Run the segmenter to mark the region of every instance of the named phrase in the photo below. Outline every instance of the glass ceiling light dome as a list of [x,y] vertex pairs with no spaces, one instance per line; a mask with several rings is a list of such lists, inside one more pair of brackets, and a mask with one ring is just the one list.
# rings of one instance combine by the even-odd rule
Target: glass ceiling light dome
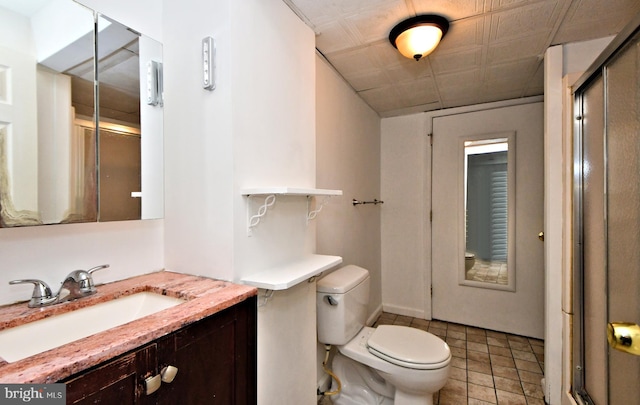
[[394,47],[405,57],[414,59],[417,61],[429,54],[437,47],[440,41],[448,31],[449,23],[446,18],[436,15],[420,15],[403,21],[396,25],[391,31],[389,35],[389,40]]

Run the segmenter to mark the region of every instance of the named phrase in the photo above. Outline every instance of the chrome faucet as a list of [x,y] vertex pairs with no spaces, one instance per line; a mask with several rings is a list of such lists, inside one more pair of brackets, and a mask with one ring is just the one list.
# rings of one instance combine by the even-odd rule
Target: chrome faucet
[[29,283],[35,284],[31,299],[27,305],[32,308],[51,305],[95,294],[97,291],[93,282],[92,273],[100,269],[109,268],[108,264],[94,267],[88,270],[76,270],[69,273],[62,283],[58,293],[54,296],[49,286],[43,281],[35,279],[14,280],[9,282],[10,285]]
[[14,280],[9,282],[12,286],[13,284],[34,283],[34,289],[30,300],[28,306],[31,308],[40,307],[50,305],[56,303],[57,296],[53,297],[50,287],[43,281],[35,279],[25,279],[23,280]]

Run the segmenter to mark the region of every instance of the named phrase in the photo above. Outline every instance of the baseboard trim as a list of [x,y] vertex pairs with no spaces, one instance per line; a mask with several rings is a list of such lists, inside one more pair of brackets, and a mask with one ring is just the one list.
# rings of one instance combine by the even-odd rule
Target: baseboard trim
[[382,313],[383,312],[383,308],[382,304],[380,305],[379,305],[369,317],[366,322],[366,324],[370,326],[373,325],[378,318]]
[[383,304],[383,311],[399,315],[408,316],[423,319],[430,319],[425,317],[425,313],[424,310],[419,310],[419,309],[400,306],[395,305]]

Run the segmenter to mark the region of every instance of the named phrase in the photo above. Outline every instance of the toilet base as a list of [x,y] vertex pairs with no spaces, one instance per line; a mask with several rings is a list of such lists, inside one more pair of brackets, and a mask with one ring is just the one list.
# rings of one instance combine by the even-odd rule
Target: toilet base
[[423,395],[418,396],[396,390],[394,402],[394,405],[433,405],[433,394],[425,396]]
[[[433,394],[429,395],[417,395],[397,390],[394,386],[389,383],[374,370],[339,353],[337,353],[333,360],[332,367],[335,374],[340,378],[342,385],[342,389],[339,394],[331,397],[333,405],[433,405]],[[334,379],[332,382],[331,391],[337,390],[337,384]]]
[[[332,370],[341,381],[342,388],[339,394],[331,397],[333,405],[393,405],[395,389],[370,368],[344,356],[337,352],[332,363]],[[332,381],[331,391],[337,390],[337,385],[335,380]]]

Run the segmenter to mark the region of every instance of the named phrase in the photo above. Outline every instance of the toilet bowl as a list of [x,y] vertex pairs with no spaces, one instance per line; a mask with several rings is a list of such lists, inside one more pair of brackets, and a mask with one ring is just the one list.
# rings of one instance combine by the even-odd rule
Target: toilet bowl
[[[318,281],[317,294],[318,320],[318,336],[321,343],[336,345],[339,352],[332,361],[333,373],[341,380],[342,390],[332,398],[334,405],[394,404],[399,405],[433,405],[433,394],[445,385],[450,373],[451,352],[447,344],[437,336],[415,328],[393,325],[382,325],[376,328],[365,326],[369,288],[369,276],[367,271],[357,266],[346,266]],[[338,389],[334,380],[332,390]]]
[[475,264],[475,256],[473,253],[465,252],[465,271],[468,271],[472,269]]
[[[356,337],[343,346],[338,346],[339,353],[344,357],[340,360],[334,359],[333,372],[342,379],[342,383],[350,392],[345,392],[345,398],[338,397],[333,400],[334,405],[371,404],[385,403],[399,405],[431,405],[433,394],[444,386],[450,374],[451,355],[447,344],[436,336],[418,329],[400,326],[383,325],[376,328],[364,327]],[[378,394],[376,402],[353,402],[353,398],[363,398],[362,392],[372,391]],[[394,339],[394,343],[387,347],[382,345],[386,339]],[[401,348],[404,353],[394,353],[393,349]],[[378,342],[379,332],[384,335],[382,341]],[[355,367],[350,363],[355,363],[362,368]],[[377,344],[378,351],[371,346]],[[414,350],[421,345],[422,349]],[[390,356],[404,357],[399,359]],[[413,335],[413,331],[419,332]]]

